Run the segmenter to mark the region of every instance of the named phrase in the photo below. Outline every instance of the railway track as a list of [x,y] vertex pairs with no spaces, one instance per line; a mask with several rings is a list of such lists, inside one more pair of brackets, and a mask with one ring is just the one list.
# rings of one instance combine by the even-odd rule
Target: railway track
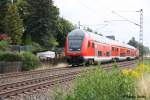
[[10,75],[6,74],[6,76],[1,77],[0,80],[0,84],[3,84],[12,82],[19,81],[23,80],[36,78],[40,77],[47,76],[59,73],[66,72],[69,70],[80,69],[78,68],[70,68],[66,67],[68,68],[59,68],[49,69],[34,71],[32,71],[20,73],[14,73],[14,75],[12,74],[8,74]]
[[[60,73],[57,73],[43,76],[42,77],[34,78],[23,80],[21,80],[13,82],[2,84],[0,86],[0,97],[5,98],[12,96],[13,96],[27,92],[32,92],[40,89],[45,88],[52,86],[56,84],[59,84],[64,82],[73,80],[78,74],[79,76],[79,73],[89,70],[94,69],[93,67],[85,67],[87,68],[81,67],[78,67],[74,68],[66,68],[68,69],[63,68],[59,69],[61,70],[57,69],[53,69],[48,71],[48,72],[55,71]],[[135,64],[135,60],[133,63],[133,61],[129,61],[127,62],[120,62],[117,64],[121,67],[130,66]],[[22,75],[20,76],[34,74],[35,76],[38,72],[41,73],[43,71],[44,73],[44,70],[42,70],[37,72],[36,71],[26,72],[29,74],[23,73],[18,73],[18,75]],[[112,66],[112,64],[106,64],[101,67],[105,69],[110,69]],[[11,74],[7,74],[7,78],[10,77],[15,77]],[[17,73],[15,74],[17,75]],[[19,76],[15,76],[17,77]]]
[[30,78],[31,77],[32,79],[33,75],[36,75],[44,73],[45,74],[46,73],[50,73],[56,71],[54,72],[59,71],[63,70],[62,71],[69,69],[67,68],[52,68],[50,69],[38,70],[34,71],[36,70],[32,71],[18,72],[12,73],[0,74],[0,83],[4,83],[2,81],[3,79],[7,80],[5,79],[11,79],[15,78],[16,79],[26,77],[26,78]]
[[[45,72],[45,69],[43,70],[36,70],[30,71],[18,72],[8,73],[4,74],[0,74],[0,80],[2,78],[13,77],[27,75],[36,74]],[[56,71],[62,69],[62,70],[67,68],[49,68],[51,69],[46,69],[48,71]]]
[[[22,72],[15,73],[1,74],[0,77],[0,84],[3,84],[17,81],[21,80],[19,81],[23,80],[35,78],[46,76],[58,73],[65,72],[71,69],[71,70],[78,69],[78,67],[71,67],[71,68],[67,66],[68,67],[62,68],[54,68],[42,70],[30,71],[23,72],[21,73]],[[107,67],[113,65],[111,64],[103,64],[102,67],[106,67],[105,66]],[[126,63],[128,64],[129,62],[133,62],[131,61],[129,61],[127,62],[118,62],[118,64],[121,63],[127,64]],[[81,69],[80,67],[79,69]]]
[[[18,77],[30,75],[43,73],[46,72],[50,72],[57,71],[70,69],[70,67],[66,66],[68,67],[60,68],[53,68],[41,70],[35,70],[31,71],[19,72],[8,73],[4,74],[0,74],[0,81],[2,79],[11,78],[16,77],[14,78]],[[132,62],[134,61],[128,61],[124,63]],[[107,66],[111,65],[112,64],[107,64]],[[106,66],[104,65],[106,64],[102,65],[102,66]],[[120,62],[119,61],[119,63],[120,63]],[[121,63],[122,63],[122,62],[121,61]]]

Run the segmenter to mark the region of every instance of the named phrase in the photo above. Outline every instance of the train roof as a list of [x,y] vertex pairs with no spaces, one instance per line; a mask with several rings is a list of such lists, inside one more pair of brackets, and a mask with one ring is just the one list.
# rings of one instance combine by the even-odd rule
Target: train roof
[[128,48],[132,49],[136,49],[136,48],[127,44],[114,40],[108,38],[104,36],[101,36],[101,35],[90,32],[80,29],[76,29],[71,32],[72,33],[73,32],[78,33],[83,35],[83,33],[86,34],[87,33],[88,34],[90,38],[95,39],[93,40],[101,43],[109,44],[114,45],[115,45]]

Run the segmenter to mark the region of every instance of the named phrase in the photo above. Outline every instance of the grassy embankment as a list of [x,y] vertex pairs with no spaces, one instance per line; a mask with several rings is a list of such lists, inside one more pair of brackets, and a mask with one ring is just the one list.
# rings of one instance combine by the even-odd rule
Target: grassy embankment
[[78,77],[73,84],[73,88],[68,91],[57,91],[55,94],[53,99],[56,100],[149,100],[150,98],[150,60],[145,60],[144,63],[139,63],[137,67],[134,69],[129,69],[119,70],[118,68],[114,68],[110,71],[106,71],[102,69],[96,68],[95,70],[82,74],[81,77]]

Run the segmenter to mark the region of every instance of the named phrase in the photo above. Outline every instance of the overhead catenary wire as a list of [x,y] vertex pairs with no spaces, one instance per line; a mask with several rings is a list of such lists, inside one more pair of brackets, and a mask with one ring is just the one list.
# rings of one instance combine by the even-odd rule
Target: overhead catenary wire
[[[92,9],[82,2],[80,0],[75,0],[78,1],[79,4],[82,5],[83,7],[91,11],[92,13],[96,14],[94,12],[98,12],[96,10]],[[93,11],[95,11],[93,12]]]
[[[124,17],[113,11],[111,12],[114,14],[127,21],[134,24],[135,25],[140,27],[139,38],[139,44],[140,42],[143,46],[143,9],[138,10],[140,11],[134,11],[135,12],[141,13],[140,14],[140,23],[138,24]],[[144,48],[139,46],[139,50],[142,49],[140,50],[143,51],[143,49]],[[139,60],[142,60],[143,63],[143,56],[143,52],[142,52],[141,57],[142,59]],[[133,12],[133,11],[132,11],[132,12]]]
[[140,25],[124,17],[117,13],[113,11],[112,12],[112,13],[118,16],[126,21],[127,21],[134,24],[138,26],[140,26]]
[[81,24],[78,25],[81,27],[85,27],[83,28],[88,27],[99,27],[93,30],[96,30],[94,31],[99,30],[104,28],[109,25],[107,24],[97,24],[89,25],[85,24],[87,25]]
[[[80,21],[78,22],[78,28],[81,28],[81,27],[99,27],[99,26],[102,26],[101,28],[103,28],[109,25],[106,25],[106,24],[89,24],[89,25],[88,24],[81,24],[81,22]],[[81,1],[81,0],[76,0],[80,5],[89,10],[87,10],[94,14],[95,16],[98,16],[96,15],[97,13],[96,12],[99,12],[89,7],[89,6],[86,5],[86,4]],[[105,23],[104,21],[103,23]],[[103,25],[103,26],[102,25]]]

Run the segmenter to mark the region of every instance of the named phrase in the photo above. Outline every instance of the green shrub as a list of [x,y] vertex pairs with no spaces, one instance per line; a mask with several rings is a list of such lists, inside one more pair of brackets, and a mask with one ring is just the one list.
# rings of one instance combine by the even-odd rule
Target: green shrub
[[11,61],[9,62],[16,61],[22,61],[22,56],[18,53],[4,52],[0,52],[0,61]]
[[23,52],[21,53],[23,60],[22,58],[23,63],[22,70],[26,70],[25,71],[37,68],[39,65],[39,59],[33,54],[29,52]]
[[[75,85],[73,89],[73,92],[68,93],[67,95],[62,98],[62,96],[61,95],[59,99],[58,96],[57,94],[57,100],[131,100],[126,96],[129,95],[131,96],[134,95],[134,80],[131,78],[124,75],[118,70],[114,70],[107,72],[101,69],[96,68],[98,69],[91,71],[90,71],[85,74],[84,74],[79,78],[76,80]],[[131,99],[133,99],[132,97]]]
[[40,44],[33,42],[31,46],[32,48],[32,52],[41,51],[43,49]]
[[3,40],[1,41],[0,42],[0,50],[6,50],[8,47],[8,42]]
[[7,61],[11,62],[18,61],[22,61],[23,63],[22,68],[23,72],[25,69],[25,71],[37,68],[39,66],[39,62],[40,63],[38,58],[33,54],[29,52],[16,53],[10,52],[4,52],[0,51],[0,61]]

